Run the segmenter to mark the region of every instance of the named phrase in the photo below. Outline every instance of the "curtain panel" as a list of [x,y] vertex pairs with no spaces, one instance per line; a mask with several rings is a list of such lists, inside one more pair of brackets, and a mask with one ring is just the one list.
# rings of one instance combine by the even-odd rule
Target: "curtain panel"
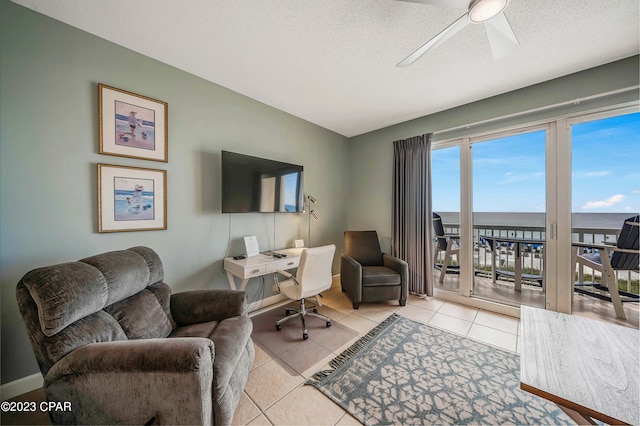
[[431,159],[430,150],[432,134],[426,134],[407,139],[393,142],[394,149],[393,184],[392,243],[392,254],[408,262],[409,272],[408,289],[410,293],[433,296],[433,252],[431,220],[432,211],[431,202],[431,178],[430,173]]

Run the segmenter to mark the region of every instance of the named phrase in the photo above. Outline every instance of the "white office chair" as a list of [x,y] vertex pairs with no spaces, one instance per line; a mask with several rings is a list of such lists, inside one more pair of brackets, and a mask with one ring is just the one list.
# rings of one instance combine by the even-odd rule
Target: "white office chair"
[[300,302],[300,310],[287,308],[285,317],[276,322],[276,329],[281,331],[282,323],[300,315],[302,321],[303,335],[305,341],[308,337],[305,318],[308,314],[325,320],[327,328],[331,326],[330,318],[317,313],[316,307],[308,311],[305,306],[305,298],[315,297],[320,307],[320,293],[330,288],[332,283],[332,266],[335,249],[335,244],[303,250],[297,272],[295,277],[286,271],[278,270],[278,273],[288,278],[286,281],[280,282],[275,274],[276,286],[280,292],[289,298]]

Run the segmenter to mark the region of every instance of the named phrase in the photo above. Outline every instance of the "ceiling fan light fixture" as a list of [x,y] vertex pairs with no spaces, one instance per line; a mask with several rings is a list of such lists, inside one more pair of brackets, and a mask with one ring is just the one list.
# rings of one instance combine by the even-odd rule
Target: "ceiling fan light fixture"
[[493,18],[505,10],[510,0],[474,0],[469,7],[468,17],[470,22],[476,24],[481,24]]

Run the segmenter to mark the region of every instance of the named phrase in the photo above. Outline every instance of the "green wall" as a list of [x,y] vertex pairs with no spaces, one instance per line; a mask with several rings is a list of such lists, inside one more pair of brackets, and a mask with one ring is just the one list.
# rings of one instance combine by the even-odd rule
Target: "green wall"
[[[140,245],[152,246],[163,259],[166,282],[176,291],[201,288],[229,288],[221,267],[224,255],[242,253],[244,235],[257,235],[262,250],[292,246],[295,238],[307,239],[307,216],[303,214],[220,214],[220,150],[228,150],[305,165],[305,189],[319,200],[316,208],[322,220],[312,223],[312,244],[336,243],[340,251],[345,222],[347,138],[184,72],[131,51],[9,2],[0,0],[0,253],[2,384],[39,372],[15,300],[15,285],[30,269],[58,262],[72,261],[97,253]],[[98,82],[168,102],[169,109],[169,163],[146,161],[98,154]],[[97,234],[97,162],[167,170],[168,230]],[[258,279],[252,280],[248,287],[250,300],[262,298]],[[267,282],[265,296],[273,295]]]
[[[390,250],[391,214],[392,141],[420,134],[438,131],[638,85],[638,56],[348,139],[223,88],[23,8],[6,0],[0,0],[0,253],[2,384],[39,372],[15,302],[15,285],[26,272],[36,267],[136,245],[147,245],[157,250],[164,262],[166,282],[176,291],[199,288],[227,288],[221,260],[227,254],[243,252],[241,236],[256,234],[263,249],[290,245],[295,238],[307,238],[307,216],[292,214],[255,214],[223,215],[220,211],[219,152],[224,149],[305,165],[305,189],[320,201],[315,207],[322,219],[312,224],[312,244],[336,243],[340,252],[344,229],[377,229],[385,250]],[[98,82],[169,102],[169,163],[163,163],[98,155]],[[165,169],[168,175],[168,231],[97,234],[96,163],[103,163]],[[543,113],[550,115],[598,106],[593,102],[571,103]],[[597,101],[611,104],[639,97],[637,91]],[[499,127],[532,118],[532,114],[483,126]],[[254,279],[248,287],[250,298],[259,297],[260,284]],[[481,125],[458,132],[482,131]],[[266,285],[266,296],[272,294]]]

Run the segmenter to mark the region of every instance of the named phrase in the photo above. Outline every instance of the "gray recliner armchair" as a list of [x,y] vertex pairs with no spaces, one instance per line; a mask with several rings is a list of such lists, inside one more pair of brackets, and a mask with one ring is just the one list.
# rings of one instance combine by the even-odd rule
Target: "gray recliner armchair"
[[26,274],[17,286],[17,300],[43,377],[46,400],[71,404],[71,411],[51,411],[52,422],[61,424],[230,424],[246,383],[255,353],[251,337],[252,323],[247,314],[246,292],[226,290],[200,290],[172,294],[168,285],[163,282],[163,266],[157,253],[147,247],[134,247],[127,250],[108,252],[73,262],[36,269]]
[[364,302],[377,302],[395,299],[399,301],[400,306],[405,306],[408,294],[408,266],[406,262],[398,258],[382,252],[376,231],[344,231],[345,252],[341,255],[341,269],[340,273],[342,289],[350,297],[354,309],[359,309],[360,304]]

